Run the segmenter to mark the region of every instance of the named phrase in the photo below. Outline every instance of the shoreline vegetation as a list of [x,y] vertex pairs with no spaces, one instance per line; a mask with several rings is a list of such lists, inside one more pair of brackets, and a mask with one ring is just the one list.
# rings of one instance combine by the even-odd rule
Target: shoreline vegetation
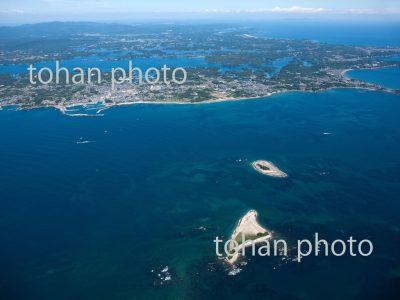
[[229,251],[233,254],[230,256],[226,257],[226,261],[231,265],[234,265],[239,258],[241,254],[241,250],[245,248],[262,242],[268,239],[272,238],[272,234],[266,229],[259,224],[257,219],[258,213],[254,210],[250,210],[239,220],[231,236],[231,240],[236,242],[237,245],[232,245],[236,243],[230,243]]
[[264,160],[258,160],[256,161],[255,161],[251,164],[254,170],[264,175],[281,178],[286,178],[288,175],[273,164],[272,162]]

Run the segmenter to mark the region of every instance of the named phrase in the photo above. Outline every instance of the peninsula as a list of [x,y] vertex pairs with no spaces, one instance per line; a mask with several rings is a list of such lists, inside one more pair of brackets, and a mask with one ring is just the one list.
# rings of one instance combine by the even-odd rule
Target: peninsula
[[[29,109],[41,107],[55,107],[67,116],[100,116],[102,111],[114,106],[140,103],[193,104],[260,98],[291,91],[315,92],[335,88],[358,88],[400,94],[400,89],[392,89],[345,76],[346,70],[356,70],[400,66],[400,62],[393,58],[400,54],[400,47],[372,47],[328,44],[315,41],[264,37],[257,29],[245,26],[163,25],[162,32],[158,26],[139,25],[67,23],[34,24],[23,27],[5,27],[0,34],[0,106],[11,106],[17,109]],[[129,61],[139,68],[150,66],[160,70],[166,64],[172,68],[183,67],[187,72],[187,80],[182,84],[160,82],[152,84],[139,84],[147,75],[135,71],[133,80],[119,80],[113,89],[113,68],[129,71]],[[79,78],[89,78],[87,73],[82,73],[87,67],[96,68],[101,75],[101,80],[96,76],[80,83]],[[60,61],[59,84],[51,80],[55,61]],[[40,76],[36,71],[30,74],[29,65],[51,67]],[[36,75],[49,84],[32,84],[30,79],[37,81]],[[177,81],[183,80],[183,72],[177,72]],[[52,32],[42,29],[52,27]],[[30,43],[19,43],[27,39]],[[72,72],[65,72],[66,67]],[[77,84],[72,84],[75,77]],[[92,111],[93,106],[99,109]],[[152,72],[152,77],[158,77]],[[73,113],[76,108],[79,112]]]
[[254,169],[262,174],[273,177],[277,177],[284,178],[288,176],[286,173],[282,171],[271,162],[270,161],[262,160],[257,160],[252,163],[252,166]]
[[237,260],[240,256],[241,250],[246,247],[262,242],[272,237],[271,233],[269,232],[258,223],[257,218],[257,212],[254,210],[250,210],[240,219],[231,237],[231,241],[236,241],[239,247],[235,247],[232,242],[229,249],[229,251],[235,252],[232,255],[227,257],[226,259],[229,263],[233,265]]

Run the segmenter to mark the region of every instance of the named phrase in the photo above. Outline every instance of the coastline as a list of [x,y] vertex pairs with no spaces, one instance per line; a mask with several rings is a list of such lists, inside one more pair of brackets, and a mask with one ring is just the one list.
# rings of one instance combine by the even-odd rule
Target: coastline
[[304,90],[289,90],[273,92],[260,96],[250,97],[230,98],[226,98],[212,99],[203,101],[195,102],[171,101],[142,101],[126,102],[107,104],[103,107],[99,108],[95,114],[69,114],[66,108],[87,105],[93,103],[77,103],[69,105],[64,106],[58,105],[36,106],[38,107],[20,108],[27,110],[41,108],[55,108],[59,110],[63,115],[68,116],[74,117],[83,116],[104,116],[100,113],[108,109],[115,107],[124,106],[145,104],[164,105],[193,105],[212,104],[226,102],[240,101],[253,100],[257,100],[272,97],[270,96],[288,93],[297,93],[301,92],[306,93],[317,93],[332,90],[351,89],[372,91],[396,94],[395,90],[391,89],[382,88],[367,87],[330,87],[328,88],[310,91]]
[[351,68],[343,70],[342,70],[340,74],[344,77],[348,79],[354,79],[346,75],[347,72],[361,70],[375,70],[379,69],[392,68],[397,67],[399,66],[395,64],[393,65],[381,66],[365,68],[356,68],[358,69]]
[[281,170],[274,164],[270,161],[264,160],[257,160],[253,162],[252,161],[251,165],[254,170],[262,174],[267,176],[280,178],[284,178],[288,177],[287,173],[286,173]]
[[233,266],[242,253],[240,252],[246,247],[258,244],[272,238],[272,233],[268,230],[259,224],[257,219],[258,215],[257,211],[253,210],[249,210],[238,222],[231,236],[231,240],[236,240],[241,234],[242,240],[245,235],[250,236],[254,236],[258,238],[248,239],[245,240],[235,248],[229,248],[234,250],[233,256],[225,258],[228,263]]
[[[99,101],[104,106],[97,108],[99,109],[93,108],[90,110],[96,110],[94,114],[88,113],[80,113],[74,114],[68,112],[68,108],[71,108],[81,106],[93,105],[93,103],[81,102],[64,105],[57,104],[53,105],[42,105],[22,107],[14,104],[6,105],[1,105],[3,109],[14,105],[16,110],[27,110],[43,108],[54,108],[60,111],[63,115],[71,117],[99,117],[103,116],[102,112],[113,107],[141,104],[170,105],[195,105],[219,103],[223,102],[240,101],[261,99],[276,95],[294,92],[315,93],[332,90],[349,89],[355,89],[372,91],[396,94],[400,94],[400,90],[397,89],[387,88],[371,83],[366,83],[371,85],[370,87],[364,86],[356,86],[342,87],[338,86],[334,87],[322,88],[314,90],[295,89],[291,90],[281,90],[268,93],[264,95],[249,97],[242,97],[236,98],[232,97],[212,99],[195,102],[174,100],[176,101],[162,101],[158,100],[154,101],[149,100],[143,101],[138,101],[114,103],[107,103]],[[346,75],[347,72],[355,70],[370,70],[394,67],[397,65],[390,65],[390,66],[353,69],[345,69],[340,71],[340,75],[349,80],[356,80]]]

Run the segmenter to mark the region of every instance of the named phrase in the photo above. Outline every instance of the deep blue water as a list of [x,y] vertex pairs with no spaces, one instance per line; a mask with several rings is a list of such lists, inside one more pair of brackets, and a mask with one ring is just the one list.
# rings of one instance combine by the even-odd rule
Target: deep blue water
[[[276,95],[265,99],[197,105],[137,105],[112,108],[99,118],[65,117],[52,108],[27,111],[1,110],[0,116],[0,299],[108,299],[250,299],[306,299],[399,299],[400,273],[400,197],[400,96],[391,94],[346,89],[315,93],[291,93]],[[369,238],[376,248],[371,257],[305,258],[301,264],[273,258],[253,257],[237,276],[228,276],[226,266],[215,258],[213,239],[217,236],[228,236],[241,216],[249,209],[257,209],[262,224],[275,232],[275,236],[289,240],[309,238],[317,231],[327,240],[346,239],[351,235],[359,240]],[[381,27],[337,27],[300,27],[291,31],[277,24],[274,30],[276,37],[309,38],[329,42],[370,45],[399,45],[398,27],[378,32]],[[254,172],[249,164],[256,159],[269,159],[290,175],[283,180],[265,177]],[[385,76],[368,70],[364,80],[380,79],[381,84],[390,85],[399,78],[395,72]],[[171,270],[172,282],[164,287],[157,276],[166,265]]]
[[[249,292],[257,299],[396,299],[400,275],[400,223],[398,218],[400,185],[400,142],[399,95],[351,90],[335,90],[330,92],[281,94],[266,99],[201,105],[137,105],[110,109],[100,118],[65,117],[52,108],[24,111],[0,110],[0,223],[0,265],[0,299],[245,299]],[[257,209],[263,224],[288,240],[310,238],[317,231],[328,240],[353,236],[357,239],[369,238],[376,247],[371,257],[314,258],[283,264],[279,259],[261,258],[252,259],[236,277],[228,276],[224,265],[215,259],[213,237],[229,235],[237,221],[249,209]],[[284,180],[268,178],[254,172],[248,164],[255,159],[270,159],[290,175]],[[171,284],[160,287],[157,275],[164,266],[169,266],[173,279]],[[82,139],[92,142],[87,144],[76,144]],[[207,227],[207,231],[197,230],[201,226]]]

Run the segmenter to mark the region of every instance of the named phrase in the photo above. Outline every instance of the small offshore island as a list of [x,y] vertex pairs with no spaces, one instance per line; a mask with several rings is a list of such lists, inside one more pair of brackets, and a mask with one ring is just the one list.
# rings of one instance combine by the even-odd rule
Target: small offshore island
[[252,167],[257,171],[262,174],[273,177],[277,177],[284,178],[288,176],[285,172],[282,171],[271,162],[270,161],[262,160],[257,160],[252,163]]
[[226,258],[227,262],[233,265],[237,260],[240,256],[240,253],[243,248],[262,242],[272,237],[271,233],[269,232],[258,223],[257,218],[257,212],[254,210],[249,210],[239,221],[230,239],[238,242],[238,247],[235,249],[232,243],[229,251],[234,251],[233,255]]

